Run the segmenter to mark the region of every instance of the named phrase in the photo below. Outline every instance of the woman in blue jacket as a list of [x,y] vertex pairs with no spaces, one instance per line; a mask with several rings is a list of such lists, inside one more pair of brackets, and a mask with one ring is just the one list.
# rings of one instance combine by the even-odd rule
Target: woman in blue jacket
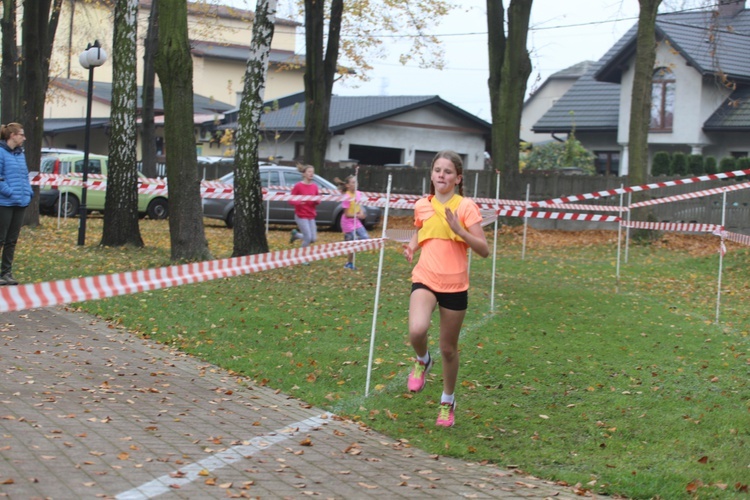
[[9,285],[18,285],[18,281],[12,276],[12,267],[16,244],[18,239],[23,222],[25,210],[31,201],[33,192],[29,180],[24,151],[22,147],[25,141],[24,127],[18,123],[11,123],[0,127],[0,246],[2,246],[2,255],[0,265],[0,286]]

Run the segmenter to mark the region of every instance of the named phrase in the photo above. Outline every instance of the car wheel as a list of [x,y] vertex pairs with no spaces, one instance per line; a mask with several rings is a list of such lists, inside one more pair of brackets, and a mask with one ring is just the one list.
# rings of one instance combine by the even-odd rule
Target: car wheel
[[234,210],[233,208],[227,215],[225,222],[227,227],[229,228],[233,228]]
[[336,232],[340,232],[341,230],[341,219],[343,215],[343,211],[337,214],[331,227],[331,230]]
[[150,202],[147,208],[147,214],[149,218],[157,220],[166,219],[168,216],[168,204],[166,199],[162,198],[156,198]]
[[[67,196],[62,194],[58,196],[58,200],[54,207],[54,214],[59,214],[64,217],[73,217],[77,215],[79,211],[80,203],[77,197],[69,194]],[[60,210],[59,205],[62,202],[62,207]]]

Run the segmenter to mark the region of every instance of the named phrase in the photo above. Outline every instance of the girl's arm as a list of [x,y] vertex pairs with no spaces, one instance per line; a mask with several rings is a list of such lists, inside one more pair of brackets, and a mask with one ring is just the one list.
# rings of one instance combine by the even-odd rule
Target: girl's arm
[[403,245],[403,254],[409,263],[411,263],[413,259],[414,255],[419,248],[418,241],[418,230],[413,236],[410,241],[410,242]]
[[482,257],[487,257],[489,254],[489,247],[480,221],[465,229],[463,227],[454,213],[447,207],[445,210],[446,215],[446,219],[452,231],[466,242],[474,252],[478,254]]
[[[305,202],[311,204],[312,204],[313,207],[315,207],[320,204],[320,200],[315,200],[317,201],[311,201]],[[320,191],[316,183],[315,186],[315,191],[314,196],[316,196],[320,195]]]
[[[292,189],[290,195],[295,195],[299,194],[298,186],[299,185],[295,184]],[[296,207],[297,206],[303,203],[297,200],[288,200],[289,204]]]

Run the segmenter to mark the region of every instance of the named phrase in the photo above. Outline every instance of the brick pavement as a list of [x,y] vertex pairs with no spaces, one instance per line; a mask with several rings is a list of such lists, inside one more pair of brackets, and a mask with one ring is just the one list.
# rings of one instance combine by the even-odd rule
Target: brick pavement
[[0,499],[66,499],[109,498],[124,499],[301,498],[309,496],[340,499],[395,498],[575,498],[572,490],[507,470],[443,457],[438,458],[268,388],[250,386],[223,370],[169,348],[147,341],[83,313],[51,308],[1,314],[0,325]]

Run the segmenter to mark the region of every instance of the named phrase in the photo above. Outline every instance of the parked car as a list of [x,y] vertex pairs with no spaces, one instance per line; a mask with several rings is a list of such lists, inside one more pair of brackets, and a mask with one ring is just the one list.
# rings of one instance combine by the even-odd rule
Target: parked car
[[59,148],[46,148],[42,147],[41,150],[41,155],[43,156],[53,154],[77,154],[75,153],[83,154],[83,151],[71,149]]
[[[288,167],[276,165],[260,165],[260,171],[261,183],[264,188],[275,187],[287,187],[289,190],[282,191],[270,189],[268,193],[283,192],[289,193],[291,188],[302,179],[302,174],[294,167]],[[205,217],[223,220],[229,228],[233,227],[234,211],[234,199],[203,198],[203,213]],[[336,230],[340,230],[340,218],[343,212],[343,207],[339,201],[323,201],[317,207],[316,223],[321,226],[328,226]],[[294,224],[294,207],[284,200],[270,201],[269,223],[276,224]],[[378,207],[365,206],[367,217],[362,224],[368,229],[372,229],[380,220],[383,211]],[[338,192],[337,188],[334,184],[315,174],[314,181],[320,189],[325,189]],[[233,185],[234,173],[232,172],[221,177],[218,181],[224,183]]]
[[[62,186],[47,186],[40,187],[40,212],[50,214],[60,213],[65,216],[72,217],[78,214],[81,200],[82,186],[78,185]],[[79,174],[83,172],[83,153],[48,153],[41,158],[40,174],[53,174],[68,176],[73,173]],[[166,194],[158,193],[138,193],[138,211],[141,216],[147,216],[153,219],[165,219],[168,215],[168,200]],[[106,191],[100,190],[87,189],[87,201],[86,205],[88,211],[104,211]],[[108,156],[89,154],[88,173],[107,176]],[[147,178],[139,172],[138,176],[140,182],[148,182]],[[62,200],[62,208],[58,208],[59,201]]]

